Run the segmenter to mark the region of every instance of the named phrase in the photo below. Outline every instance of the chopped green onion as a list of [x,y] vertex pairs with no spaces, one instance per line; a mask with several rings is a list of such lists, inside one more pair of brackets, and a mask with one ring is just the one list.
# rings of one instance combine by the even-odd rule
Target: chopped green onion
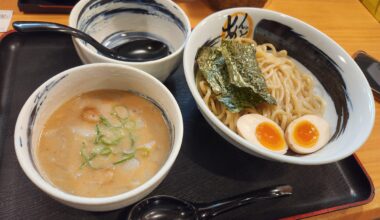
[[133,153],[129,153],[131,154],[126,154],[122,159],[113,163],[113,165],[115,165],[123,163],[135,157],[135,154]]
[[100,115],[99,119],[100,117],[100,123],[106,126],[107,127],[112,127],[111,123],[108,121],[109,120],[104,117],[105,116]]
[[107,147],[104,147],[100,152],[99,154],[104,155],[108,155],[112,153],[112,152],[111,148]]
[[120,141],[122,139],[114,139],[114,140],[107,138],[103,137],[101,140],[101,142],[102,144],[111,146],[112,145],[117,145]]
[[129,120],[124,123],[124,127],[128,129],[134,129],[136,126],[136,122],[131,120]]
[[[96,134],[94,141],[94,146],[90,155],[87,153],[85,144],[85,142],[80,150],[80,154],[83,161],[80,167],[89,166],[90,168],[97,169],[92,166],[91,162],[97,155],[107,156],[112,153],[116,156],[120,156],[119,160],[112,163],[115,165],[123,163],[135,157],[137,152],[135,148],[136,138],[132,132],[132,131],[136,126],[136,121],[128,119],[129,115],[128,107],[120,105],[121,106],[114,106],[110,115],[114,117],[121,123],[112,124],[107,118],[102,115],[99,116],[99,122],[97,123],[95,128]],[[119,144],[126,135],[128,135],[130,146],[128,146],[132,149],[132,153],[121,153]],[[141,148],[138,150],[143,157],[148,156],[150,151],[146,148]]]
[[95,147],[93,151],[94,153],[106,156],[112,153],[112,149],[111,148],[106,146],[100,146],[102,145]]
[[96,137],[94,143],[95,144],[99,144],[101,139],[103,136],[100,131],[99,125],[97,123],[96,128]]
[[[119,119],[120,121],[128,119],[129,114],[128,112],[128,108],[126,106],[120,105],[115,105],[117,106],[113,106],[111,114],[112,115]],[[118,109],[123,108],[125,111],[125,115],[127,116],[123,117],[121,115],[123,112],[118,111],[117,108],[120,108]],[[123,111],[122,109],[121,111]]]
[[104,131],[107,133],[102,133],[102,137],[100,139],[101,143],[105,144],[106,145],[116,145],[122,140],[125,135],[122,129],[121,128],[117,128],[113,127],[114,128],[109,128]]
[[87,165],[92,168],[93,168],[90,162],[98,155],[95,153],[91,153],[90,156],[87,155],[84,150],[85,149],[85,145],[83,142],[83,145],[80,151],[80,154],[84,160],[85,161],[81,164],[80,168],[82,168]]

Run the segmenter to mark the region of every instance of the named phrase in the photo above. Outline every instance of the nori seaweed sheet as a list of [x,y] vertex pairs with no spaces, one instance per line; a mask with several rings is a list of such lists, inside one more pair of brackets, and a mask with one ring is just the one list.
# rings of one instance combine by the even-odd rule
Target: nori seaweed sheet
[[238,112],[247,107],[253,107],[264,102],[271,104],[276,104],[275,100],[268,92],[265,80],[257,63],[255,54],[256,52],[254,46],[248,43],[242,43],[235,41],[227,40],[223,40],[220,47],[204,47],[200,48],[197,58],[197,62],[200,72],[209,84],[217,98],[222,103],[232,112]]

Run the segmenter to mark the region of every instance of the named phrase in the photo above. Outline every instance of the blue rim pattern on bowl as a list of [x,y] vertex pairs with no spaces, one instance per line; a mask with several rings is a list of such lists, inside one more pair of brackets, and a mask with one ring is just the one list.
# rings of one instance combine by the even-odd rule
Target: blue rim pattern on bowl
[[[111,16],[117,13],[124,12],[139,14],[151,15],[153,16],[164,17],[169,20],[173,21],[181,29],[183,33],[187,33],[186,32],[185,24],[176,16],[172,12],[165,8],[165,6],[153,0],[144,1],[126,0],[95,0],[87,3],[82,9],[79,13],[78,18],[77,26],[78,26],[80,30],[85,31],[90,23],[96,19],[97,17],[102,16],[106,19]],[[87,20],[84,24],[79,24],[79,20],[80,21],[83,14],[86,10],[91,10],[103,5],[111,2],[114,3],[120,2],[125,3],[138,3],[140,7],[130,8],[119,8],[101,12],[103,13],[96,14]],[[178,10],[177,6],[173,6],[173,8]]]

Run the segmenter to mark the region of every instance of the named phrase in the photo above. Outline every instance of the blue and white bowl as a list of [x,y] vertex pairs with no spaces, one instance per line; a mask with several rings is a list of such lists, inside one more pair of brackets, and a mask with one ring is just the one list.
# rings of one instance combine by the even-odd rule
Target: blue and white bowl
[[191,31],[191,27],[188,17],[180,7],[172,1],[168,0],[139,1],[131,0],[119,1],[121,0],[80,0],[72,10],[69,19],[69,26],[80,30],[88,34],[98,41],[107,46],[107,42],[113,37],[124,34],[136,36],[147,35],[147,36],[161,41],[169,45],[171,54],[161,59],[143,62],[128,62],[117,60],[104,56],[96,51],[92,46],[77,38],[73,38],[74,45],[79,56],[84,63],[97,63],[102,62],[123,64],[132,66],[145,71],[162,81],[164,81],[177,67],[182,58],[182,55],[185,43],[189,36]]
[[[29,179],[39,188],[53,198],[62,203],[75,208],[91,211],[107,211],[116,209],[127,206],[136,202],[146,196],[156,188],[166,176],[171,168],[180,150],[183,136],[183,123],[180,109],[175,99],[168,89],[159,81],[147,73],[129,66],[117,64],[98,63],[94,64],[84,65],[69,69],[54,76],[45,82],[35,90],[28,99],[20,111],[15,127],[14,138],[15,150],[19,164]],[[137,92],[137,93],[147,97],[162,109],[167,119],[171,132],[172,143],[171,150],[168,157],[162,166],[154,176],[138,187],[126,192],[113,196],[92,198],[74,195],[66,192],[56,187],[48,180],[41,175],[35,155],[36,150],[41,132],[49,117],[63,104],[70,99],[86,92],[105,89],[113,89]]]
[[[184,53],[184,66],[187,83],[200,111],[211,126],[224,138],[232,144],[244,151],[256,156],[272,160],[289,163],[307,165],[313,165],[329,163],[340,160],[352,154],[362,146],[370,134],[374,124],[375,112],[373,95],[366,79],[359,67],[345,50],[325,34],[313,27],[297,19],[284,14],[268,10],[255,8],[234,8],[217,12],[202,20],[193,31],[186,45]],[[311,74],[318,80],[316,87],[320,88],[321,95],[327,102],[326,110],[323,117],[329,122],[332,133],[329,142],[320,150],[308,155],[280,155],[250,143],[224,125],[207,107],[197,89],[194,69],[197,50],[204,45],[217,45],[222,37],[230,38],[243,37],[253,38],[258,44],[271,43],[279,50],[287,50],[289,56],[297,61],[296,65],[302,70]]]

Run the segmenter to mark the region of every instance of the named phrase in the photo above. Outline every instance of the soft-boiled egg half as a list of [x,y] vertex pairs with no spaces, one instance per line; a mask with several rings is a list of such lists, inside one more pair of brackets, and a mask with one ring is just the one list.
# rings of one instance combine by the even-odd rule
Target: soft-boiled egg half
[[329,140],[330,136],[329,125],[327,121],[321,117],[314,115],[305,115],[298,118],[291,122],[288,126],[285,134],[287,142],[289,145],[290,149],[297,153],[306,154],[314,152],[318,150],[324,146]]
[[273,121],[261,115],[257,114],[247,114],[240,117],[237,122],[237,129],[239,134],[248,141],[256,146],[259,146],[276,153],[285,154],[288,148],[285,140],[284,133],[280,126]]

